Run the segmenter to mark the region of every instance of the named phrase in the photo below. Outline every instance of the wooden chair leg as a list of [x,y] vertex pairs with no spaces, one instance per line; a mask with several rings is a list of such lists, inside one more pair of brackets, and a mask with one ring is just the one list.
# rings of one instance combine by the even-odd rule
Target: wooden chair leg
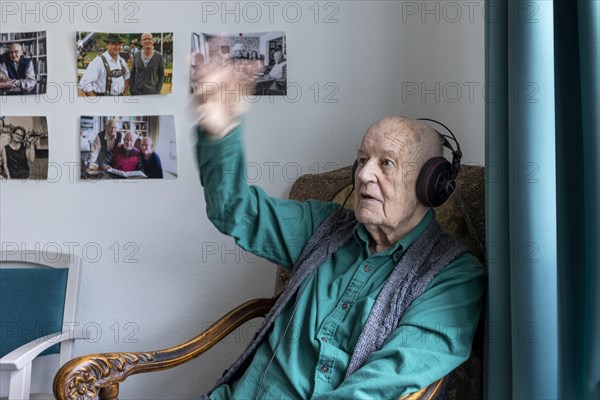
[[119,387],[118,383],[105,387],[101,389],[100,389],[98,398],[100,399],[98,400],[118,400]]

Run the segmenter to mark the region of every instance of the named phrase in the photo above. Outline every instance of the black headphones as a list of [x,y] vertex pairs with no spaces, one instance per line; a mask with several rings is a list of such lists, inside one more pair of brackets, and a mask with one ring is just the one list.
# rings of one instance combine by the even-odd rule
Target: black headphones
[[[435,157],[428,160],[421,169],[417,178],[416,187],[416,194],[419,201],[427,207],[437,207],[444,203],[455,190],[456,186],[455,180],[460,170],[460,162],[462,155],[459,144],[455,136],[448,127],[436,120],[425,118],[417,118],[417,120],[429,121],[440,125],[448,131],[451,135],[443,135],[439,131],[435,130],[440,137],[442,142],[442,146],[448,148],[452,153],[452,162],[450,162],[443,157]],[[355,183],[355,176],[358,165],[357,159],[352,166],[352,184],[354,189]],[[455,150],[447,139],[452,139],[456,145]]]

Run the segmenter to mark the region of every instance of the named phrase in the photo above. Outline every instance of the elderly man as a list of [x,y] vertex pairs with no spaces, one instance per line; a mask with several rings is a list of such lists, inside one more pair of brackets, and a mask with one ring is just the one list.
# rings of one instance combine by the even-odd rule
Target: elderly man
[[153,146],[153,142],[151,138],[146,136],[141,139],[141,146],[142,158],[143,170],[148,178],[163,179],[163,171],[160,157],[154,150]]
[[130,81],[130,95],[160,94],[164,80],[164,63],[162,54],[154,49],[154,40],[151,33],[143,33],[141,36],[142,51],[137,52],[133,58],[132,63],[132,67]]
[[113,150],[111,165],[112,168],[122,171],[127,172],[138,170],[142,170],[142,166],[141,151],[134,147],[137,137],[132,131],[127,131],[124,136],[122,145],[116,146]]
[[[441,155],[441,139],[435,131],[419,121],[403,117],[389,117],[376,122],[367,131],[358,150],[355,178],[355,211],[346,210],[335,204],[310,200],[304,203],[273,198],[244,181],[241,117],[247,104],[214,90],[204,92],[198,89],[199,135],[197,153],[209,220],[222,232],[234,237],[240,247],[294,271],[291,280],[246,352],[224,375],[209,393],[210,399],[251,398],[372,399],[395,398],[419,390],[452,371],[469,357],[473,334],[480,315],[485,284],[485,271],[477,259],[454,240],[441,233],[432,210],[418,200],[415,189],[418,169],[430,158]],[[228,71],[207,66],[193,78],[200,82],[223,82],[222,88],[235,87],[236,75]]]
[[273,55],[275,63],[268,73],[269,76],[276,79],[286,79],[286,68],[287,62],[283,58],[283,53],[280,51],[276,51]]
[[130,73],[125,61],[120,55],[121,48],[123,39],[118,35],[112,33],[107,35],[105,41],[107,45],[107,50],[103,53],[92,60],[86,69],[79,83],[79,94],[85,96],[103,96],[107,95],[116,96],[122,95],[126,93],[128,89]]
[[9,50],[4,56],[3,63],[0,63],[0,93],[9,95],[24,94],[36,94],[36,81],[32,58],[23,57],[23,53],[22,46],[16,42],[10,45]]
[[99,133],[94,139],[91,145],[91,149],[87,160],[89,164],[96,163],[101,169],[105,169],[105,166],[110,165],[112,158],[112,152],[114,147],[122,141],[122,136],[120,132],[118,132],[118,122],[114,119],[109,119],[105,125],[105,129]]
[[274,95],[285,95],[287,92],[287,63],[284,59],[282,51],[278,50],[273,55],[275,63],[271,68],[268,73],[267,78],[274,78],[275,82],[270,86],[268,93]]

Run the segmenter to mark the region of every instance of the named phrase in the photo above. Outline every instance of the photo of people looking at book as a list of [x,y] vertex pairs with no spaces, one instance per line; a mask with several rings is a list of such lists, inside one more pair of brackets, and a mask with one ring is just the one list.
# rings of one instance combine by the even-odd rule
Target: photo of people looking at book
[[173,33],[120,33],[76,32],[78,96],[131,96],[155,94],[168,94],[172,92],[171,80],[173,69]]
[[48,173],[48,137],[46,121],[46,117],[16,116],[1,116],[0,121],[0,179],[47,179]]
[[80,122],[81,132],[80,137],[81,159],[81,178],[89,180],[114,179],[146,179],[175,179],[177,175],[177,164],[174,120],[172,116],[82,116]]

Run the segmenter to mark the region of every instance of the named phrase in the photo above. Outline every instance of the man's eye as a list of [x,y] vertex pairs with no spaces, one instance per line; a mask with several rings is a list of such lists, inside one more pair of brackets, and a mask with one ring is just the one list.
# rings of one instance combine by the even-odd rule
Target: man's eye
[[358,163],[358,164],[362,165],[366,164],[367,160],[367,158],[365,157],[360,157],[357,159]]
[[386,167],[390,167],[394,165],[393,161],[388,159],[384,159],[383,161],[382,159],[382,165]]

